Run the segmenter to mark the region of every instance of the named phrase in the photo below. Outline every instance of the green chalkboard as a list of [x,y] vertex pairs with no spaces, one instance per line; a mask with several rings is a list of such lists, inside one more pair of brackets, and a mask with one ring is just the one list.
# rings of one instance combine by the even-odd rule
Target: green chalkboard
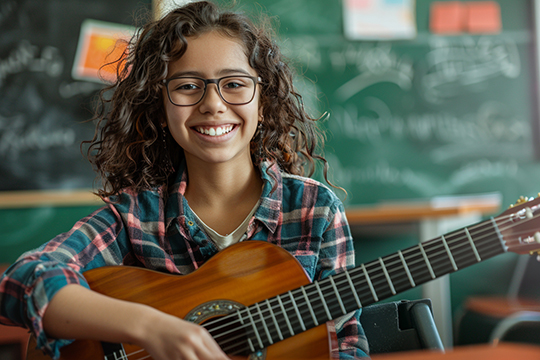
[[433,196],[501,192],[505,203],[511,203],[520,195],[533,195],[540,191],[540,168],[535,158],[537,82],[532,0],[499,0],[502,22],[502,32],[495,35],[476,35],[436,36],[429,31],[430,0],[416,0],[417,37],[411,40],[381,41],[349,41],[343,34],[343,16],[342,1],[329,0],[259,1],[243,1],[242,6],[246,12],[264,11],[275,16],[279,24],[279,35],[284,51],[299,69],[298,86],[317,115],[327,110],[331,116],[321,126],[328,132],[325,153],[332,168],[333,180],[348,191],[346,205],[374,203],[383,200],[428,198]]
[[104,86],[98,82],[80,81],[71,76],[82,23],[87,19],[132,25],[140,12],[151,7],[151,0],[1,0],[0,5],[0,160],[0,191],[91,188],[95,175],[89,163],[83,157],[80,150],[81,141],[93,138],[95,124],[86,121],[93,117],[93,97]]

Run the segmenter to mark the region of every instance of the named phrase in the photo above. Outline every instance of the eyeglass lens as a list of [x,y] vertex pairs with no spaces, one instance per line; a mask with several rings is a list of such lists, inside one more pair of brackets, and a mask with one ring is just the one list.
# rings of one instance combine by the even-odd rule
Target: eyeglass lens
[[[171,102],[177,105],[186,106],[197,104],[204,96],[205,92],[205,80],[198,78],[180,77],[169,80],[167,89]],[[255,79],[245,76],[230,76],[219,79],[218,85],[219,93],[224,101],[230,104],[237,105],[249,103],[253,99],[255,91]]]

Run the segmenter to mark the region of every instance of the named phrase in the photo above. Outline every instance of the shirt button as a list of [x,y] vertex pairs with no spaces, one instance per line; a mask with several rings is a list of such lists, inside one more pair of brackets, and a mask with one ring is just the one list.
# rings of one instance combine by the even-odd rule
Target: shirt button
[[186,223],[190,226],[193,226],[195,224],[191,221],[189,221]]

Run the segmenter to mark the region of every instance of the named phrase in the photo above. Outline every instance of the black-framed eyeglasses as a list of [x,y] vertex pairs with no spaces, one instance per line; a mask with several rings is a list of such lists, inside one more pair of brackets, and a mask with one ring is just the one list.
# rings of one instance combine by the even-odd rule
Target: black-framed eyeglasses
[[262,81],[260,77],[256,77],[245,75],[233,75],[224,77],[217,79],[205,79],[197,77],[175,77],[163,80],[166,87],[168,96],[171,103],[178,106],[192,106],[198,104],[205,96],[208,84],[217,84],[218,92],[223,101],[232,105],[242,105],[250,103],[253,99],[255,94],[257,84]]

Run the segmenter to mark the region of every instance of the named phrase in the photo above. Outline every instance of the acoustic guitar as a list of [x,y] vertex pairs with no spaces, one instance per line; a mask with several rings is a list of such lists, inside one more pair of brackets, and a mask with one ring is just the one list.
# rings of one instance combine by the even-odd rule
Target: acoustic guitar
[[[220,252],[195,272],[184,276],[166,274],[140,268],[120,266],[103,267],[83,273],[93,290],[115,298],[146,304],[173,315],[204,326],[226,353],[244,359],[256,360],[269,359],[329,359],[330,345],[326,322],[373,303],[508,251],[525,254],[540,251],[540,199],[524,199],[498,216],[361,265],[351,270],[311,283],[300,264],[285,250],[262,241],[247,241],[232,246]],[[85,340],[78,340],[62,349],[60,360],[142,360],[151,358],[143,349],[127,344],[114,344]],[[27,355],[29,360],[50,359],[35,349],[35,340],[31,339]]]

